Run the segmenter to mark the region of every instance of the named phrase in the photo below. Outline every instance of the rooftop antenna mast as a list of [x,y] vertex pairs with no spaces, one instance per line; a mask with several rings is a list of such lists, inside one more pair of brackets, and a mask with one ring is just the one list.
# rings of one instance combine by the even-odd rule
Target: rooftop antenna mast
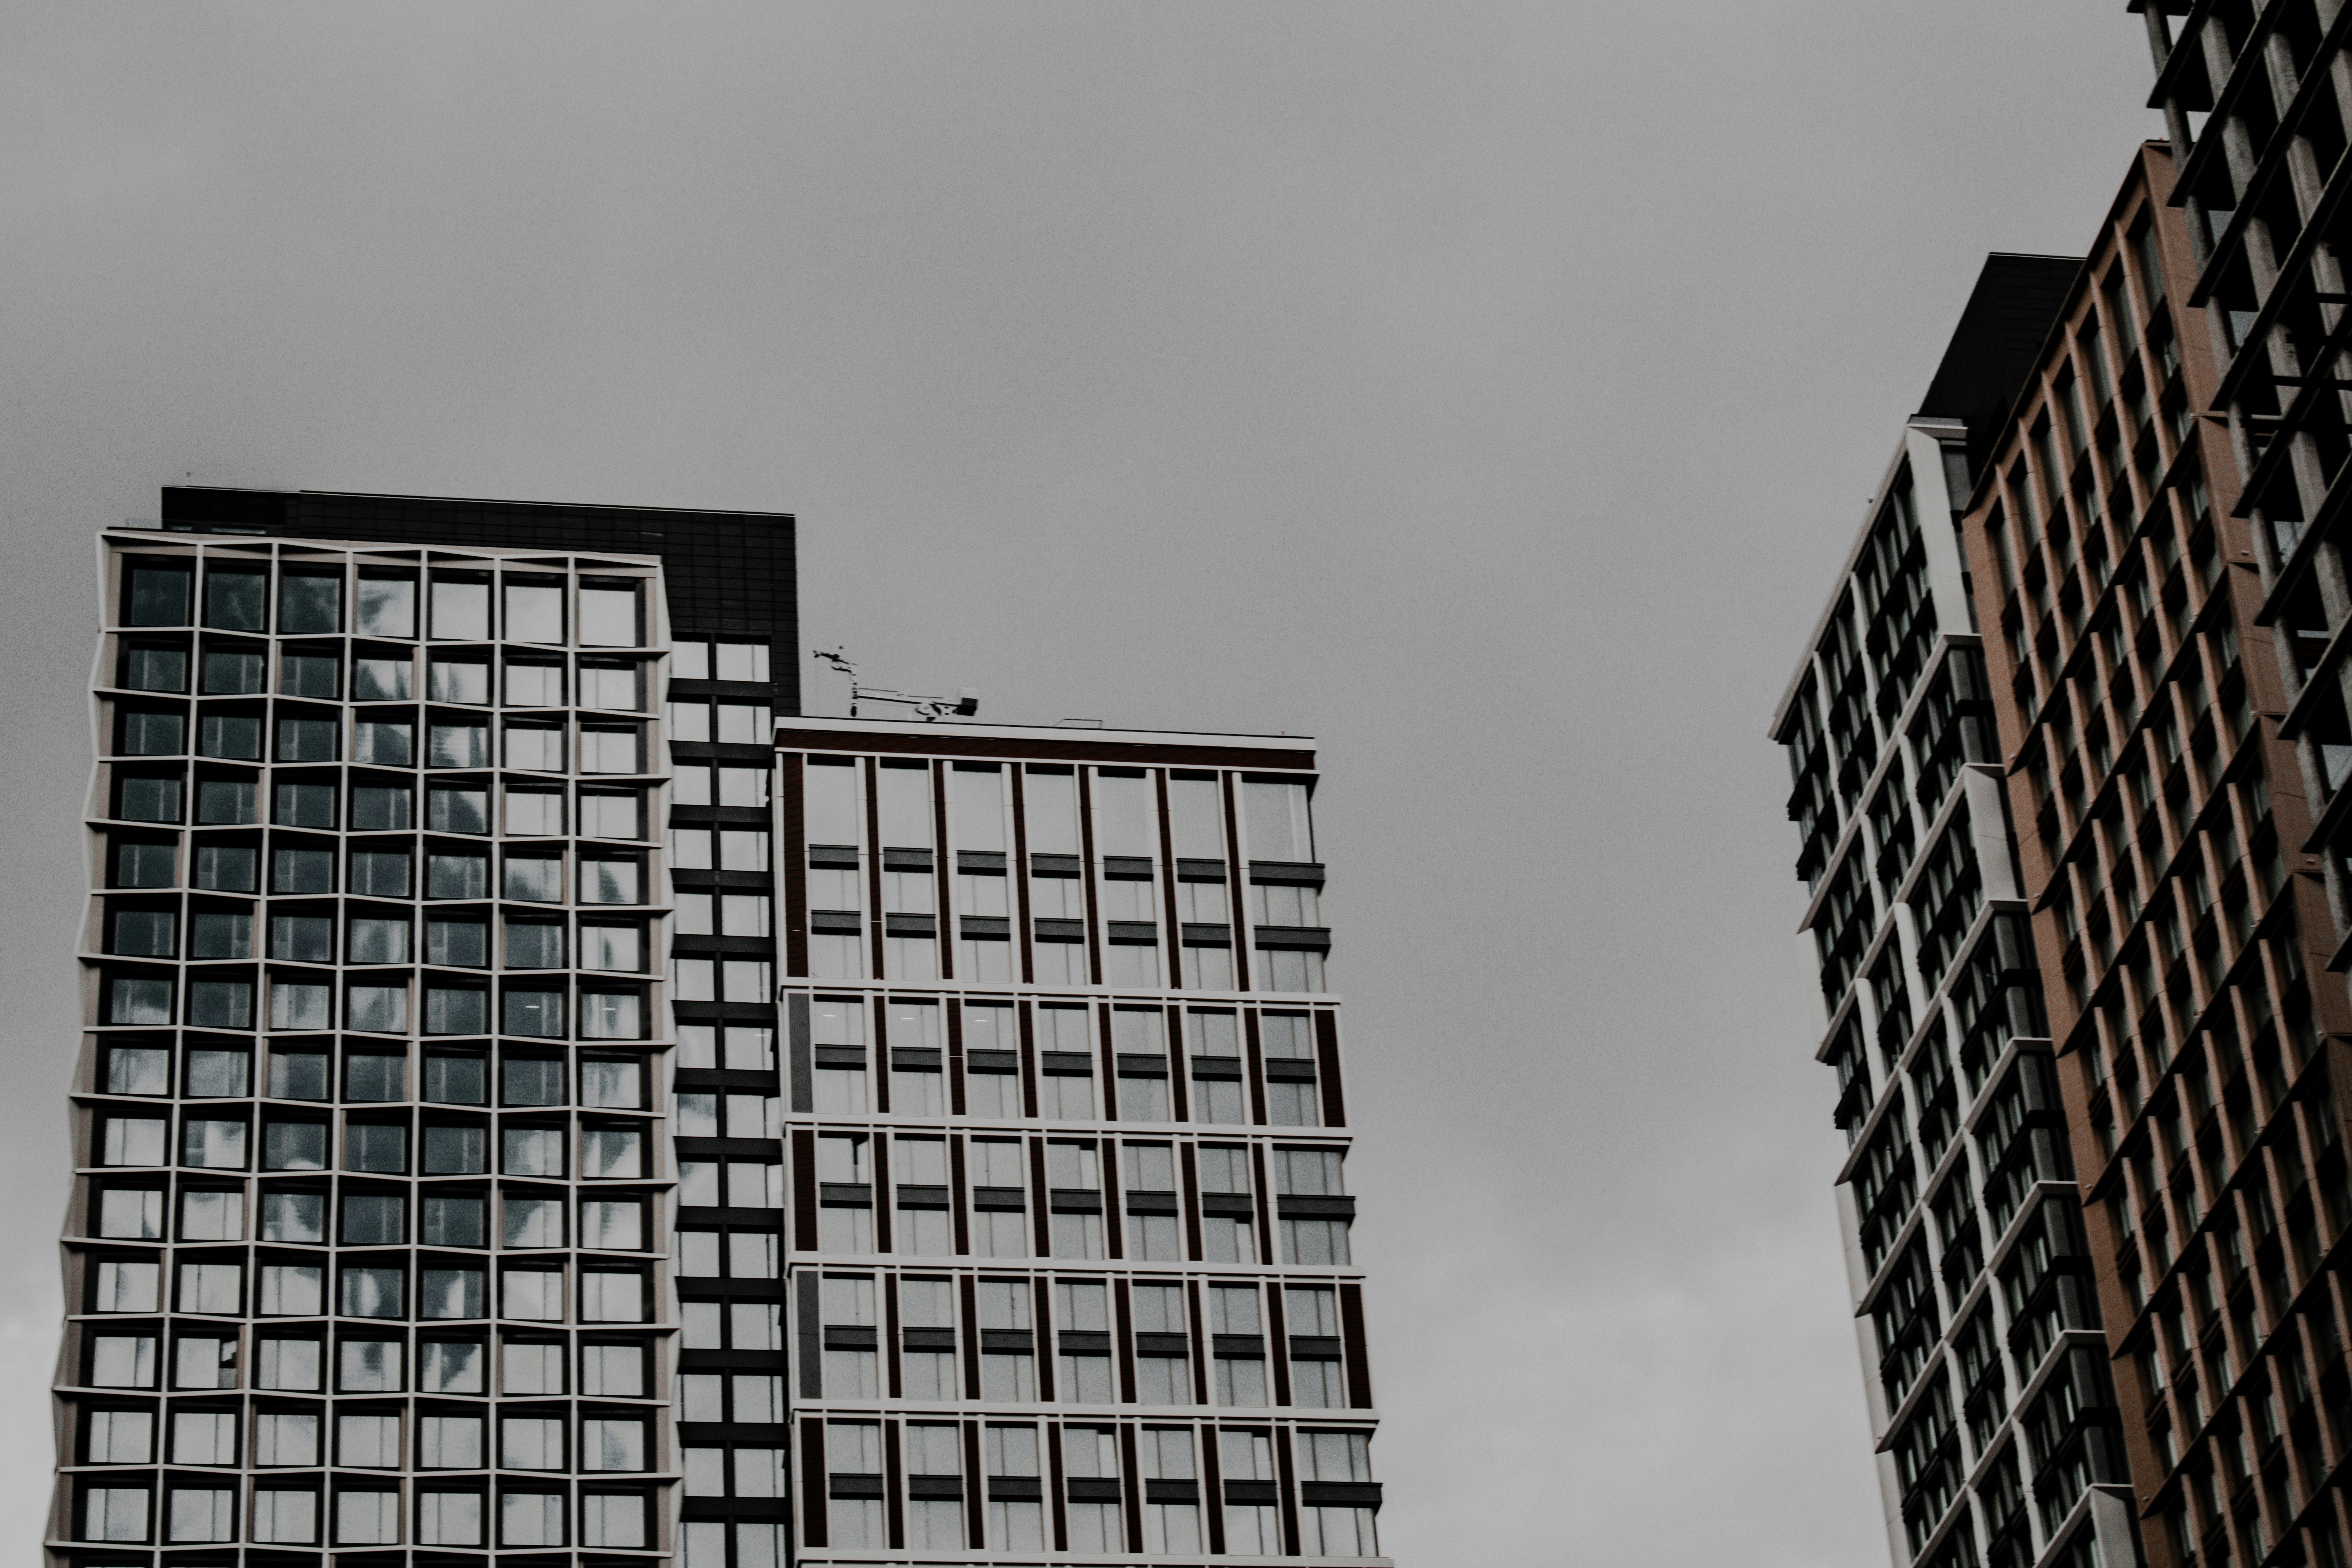
[[944,716],[971,717],[978,712],[977,689],[964,688],[953,698],[929,696],[861,685],[856,679],[856,666],[847,658],[843,646],[833,650],[813,649],[813,655],[849,679],[851,690],[850,718],[860,717],[860,703],[877,702],[902,705],[911,709],[926,721],[934,721]]

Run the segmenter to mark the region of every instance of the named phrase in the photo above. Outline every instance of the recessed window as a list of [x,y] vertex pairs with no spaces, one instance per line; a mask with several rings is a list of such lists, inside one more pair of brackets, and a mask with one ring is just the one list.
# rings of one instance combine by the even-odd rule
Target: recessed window
[[289,570],[281,574],[279,592],[279,631],[285,635],[297,636],[334,634],[341,629],[341,614],[342,584],[341,574]]
[[582,707],[613,710],[634,711],[642,708],[638,668],[633,661],[583,660],[578,668],[579,700]]
[[179,645],[132,643],[123,650],[120,684],[127,689],[152,691],[184,692],[187,689],[188,651]]
[[197,785],[196,805],[196,821],[202,825],[247,824],[257,821],[257,785],[251,780],[218,779],[200,779]]
[[198,729],[197,754],[236,761],[259,761],[261,753],[262,717],[258,713],[206,711],[200,716]]
[[583,581],[578,591],[579,639],[583,645],[597,647],[636,647],[642,644],[637,588],[634,584]]
[[413,695],[413,659],[408,658],[372,657],[362,655],[353,661],[353,697],[359,700],[408,700]]
[[[489,585],[487,574],[436,572],[430,584],[430,628],[433,637],[446,639],[485,640],[489,637]],[[488,700],[486,695],[471,700]]]
[[125,614],[126,624],[137,626],[182,626],[188,625],[193,562],[131,563],[128,573]]
[[332,653],[289,651],[281,657],[279,689],[283,695],[332,700],[340,698],[340,659]]
[[515,658],[507,661],[506,701],[510,707],[553,708],[564,705],[564,667],[559,660]]
[[362,635],[405,638],[415,637],[416,584],[412,577],[379,575],[364,571],[358,581],[356,594],[358,629]]
[[458,786],[435,788],[428,791],[427,810],[427,826],[434,831],[486,835],[489,831],[488,817],[488,793],[486,789]]
[[483,658],[433,658],[428,664],[428,696],[431,700],[484,706],[489,702],[489,665]]
[[215,564],[206,572],[205,597],[205,625],[228,630],[259,632],[267,630],[267,568],[262,566],[233,566]]
[[263,689],[266,657],[259,647],[208,646],[204,655],[202,690],[207,695],[257,694]]
[[126,708],[119,711],[117,750],[120,754],[134,756],[173,755],[185,750],[186,718],[180,710]]
[[510,641],[557,645],[564,641],[563,585],[562,579],[520,578],[509,574],[504,584],[504,636]]
[[116,816],[125,821],[179,822],[182,809],[182,779],[177,773],[167,775],[123,775],[118,780]]

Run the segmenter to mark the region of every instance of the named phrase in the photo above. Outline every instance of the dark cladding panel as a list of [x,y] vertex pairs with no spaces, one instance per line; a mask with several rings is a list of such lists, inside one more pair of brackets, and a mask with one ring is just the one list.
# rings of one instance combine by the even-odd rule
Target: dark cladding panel
[[1980,472],[2003,420],[2031,373],[2083,267],[2082,258],[1994,253],[1987,258],[1917,413],[1958,419],[1968,425],[1971,474]]

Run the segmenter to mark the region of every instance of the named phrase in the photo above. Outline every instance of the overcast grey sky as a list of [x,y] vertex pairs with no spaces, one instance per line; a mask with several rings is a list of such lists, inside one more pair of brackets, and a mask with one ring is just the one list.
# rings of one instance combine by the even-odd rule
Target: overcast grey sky
[[[1760,731],[1986,250],[2077,252],[2147,134],[2146,47],[2120,0],[1754,0],[1644,4],[139,5],[79,0],[0,8],[0,498],[11,731],[2,750],[0,1150],[0,1505],[20,1538],[46,1505],[66,1071],[74,1048],[93,529],[153,511],[166,481],[788,510],[800,516],[806,641],[846,645],[882,684],[982,690],[984,719],[1316,733],[1328,765],[1318,805],[1352,1051],[1389,1551],[1413,1564],[1696,1563],[1867,1568],[1885,1559],[1828,1181],[1837,1162],[1779,757]],[[840,711],[838,678],[811,678],[812,711]]]

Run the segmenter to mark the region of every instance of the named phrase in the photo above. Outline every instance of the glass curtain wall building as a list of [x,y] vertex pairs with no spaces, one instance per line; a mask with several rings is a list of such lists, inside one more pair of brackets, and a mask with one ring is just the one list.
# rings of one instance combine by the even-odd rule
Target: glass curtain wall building
[[[803,1562],[1380,1562],[1371,1450],[1375,1416],[1345,1169],[1350,1139],[1310,803],[1317,775],[1310,742],[1283,738],[802,720],[779,731],[784,905],[784,1120],[790,1148],[787,1272],[800,1557]],[[718,1308],[745,1239],[730,1221],[680,1241],[684,1294],[714,1299],[696,1335],[737,1331]],[[730,1485],[730,1457],[717,1446],[687,1452],[688,1490]],[[730,1396],[716,1376],[684,1395],[687,1414]],[[716,1093],[679,1116],[753,1115]],[[750,1272],[772,1270],[761,1233]]]
[[1908,424],[1771,731],[1789,753],[1800,854],[1829,1026],[1816,1055],[1837,1074],[1836,1121],[1849,1147],[1838,1190],[1893,1562],[1946,1568],[2134,1562],[2133,1512],[2113,1486],[2123,1475],[2081,1223],[1996,747],[1988,677],[1957,527],[1985,451],[2080,265],[2073,259],[1997,256],[1989,259],[1927,398]]
[[[675,1228],[711,1197],[713,1151],[681,1139],[672,1085],[705,1067],[716,1039],[773,1029],[772,942],[755,988],[672,997],[673,955],[721,944],[741,963],[751,944],[704,934],[711,886],[723,879],[740,913],[773,896],[765,844],[772,711],[793,708],[793,616],[789,518],[264,492],[168,490],[156,525],[103,535],[82,1043],[74,1082],[75,1193],[65,1228],[68,1326],[58,1375],[60,1479],[47,1531],[52,1563],[233,1564],[606,1563],[669,1558],[680,1513],[723,1520],[751,1563],[784,1561],[782,1347],[730,1358],[738,1383],[774,1389],[774,1407],[717,1433],[772,1448],[770,1498],[683,1498],[674,1397],[698,1354],[676,1288]],[[781,1144],[772,1129],[726,1146],[721,1186],[747,1213],[781,1214]],[[752,870],[673,854],[697,832]]]

